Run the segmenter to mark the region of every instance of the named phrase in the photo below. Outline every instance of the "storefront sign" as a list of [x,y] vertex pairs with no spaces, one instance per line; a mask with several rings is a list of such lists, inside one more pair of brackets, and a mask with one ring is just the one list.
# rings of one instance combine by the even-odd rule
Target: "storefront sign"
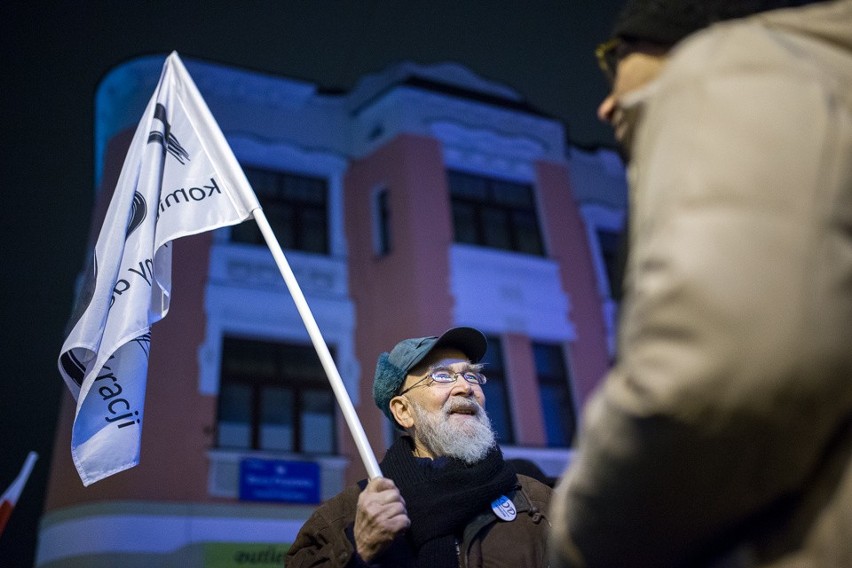
[[284,566],[284,559],[289,548],[289,544],[233,543],[226,543],[212,542],[204,544],[204,568],[280,568]]

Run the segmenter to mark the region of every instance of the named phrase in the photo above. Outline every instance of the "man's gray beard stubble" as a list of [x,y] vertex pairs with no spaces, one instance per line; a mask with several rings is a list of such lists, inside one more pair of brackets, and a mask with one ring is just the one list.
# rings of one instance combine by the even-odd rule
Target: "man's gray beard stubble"
[[[455,400],[451,397],[440,411],[430,413],[415,401],[411,401],[416,423],[415,437],[436,456],[447,456],[459,459],[470,465],[482,460],[496,443],[494,432],[491,426],[490,420],[482,407],[472,399]],[[478,409],[473,421],[465,418],[463,424],[459,425],[448,412],[456,405],[475,403]]]

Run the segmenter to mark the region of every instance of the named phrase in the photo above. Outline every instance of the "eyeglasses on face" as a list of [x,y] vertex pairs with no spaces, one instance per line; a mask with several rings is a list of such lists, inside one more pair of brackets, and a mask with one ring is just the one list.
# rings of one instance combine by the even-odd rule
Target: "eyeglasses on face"
[[619,63],[631,54],[638,52],[658,56],[665,54],[671,49],[672,45],[668,44],[630,38],[616,37],[598,45],[595,50],[595,55],[599,66],[611,85],[614,85]]
[[423,377],[407,388],[399,392],[397,396],[403,395],[428,380],[432,381],[425,386],[430,386],[433,384],[447,385],[455,383],[460,375],[466,381],[471,384],[484,385],[487,380],[483,374],[477,371],[471,370],[460,372],[454,372],[447,369],[437,369],[429,372]]
[[617,67],[619,60],[623,55],[620,48],[624,45],[623,41],[619,38],[613,38],[598,45],[595,50],[595,55],[600,68],[610,83],[614,82]]

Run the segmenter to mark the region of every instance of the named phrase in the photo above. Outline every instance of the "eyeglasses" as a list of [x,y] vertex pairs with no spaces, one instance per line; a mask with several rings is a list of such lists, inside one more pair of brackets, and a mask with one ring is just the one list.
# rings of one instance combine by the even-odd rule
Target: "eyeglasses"
[[613,38],[598,45],[595,50],[595,55],[599,66],[610,83],[614,83],[618,62],[626,54],[622,53],[624,42],[619,38]]
[[409,387],[398,393],[397,396],[403,395],[424,382],[428,380],[433,381],[426,386],[436,383],[445,385],[454,384],[460,375],[466,381],[471,384],[484,385],[487,380],[483,374],[476,371],[455,372],[445,369],[438,369],[428,373]]
[[622,37],[616,37],[598,45],[595,50],[595,55],[599,66],[612,86],[615,81],[618,66],[621,61],[633,53],[639,52],[651,55],[664,55],[673,47],[668,44]]

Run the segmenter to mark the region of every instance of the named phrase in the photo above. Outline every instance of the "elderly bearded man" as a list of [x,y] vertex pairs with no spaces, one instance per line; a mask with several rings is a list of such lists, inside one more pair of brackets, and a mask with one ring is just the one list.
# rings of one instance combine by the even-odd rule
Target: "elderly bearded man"
[[406,338],[378,359],[373,389],[376,404],[405,434],[392,445],[380,465],[384,476],[352,486],[322,505],[304,525],[287,555],[287,568],[314,566],[356,567],[360,566],[441,568],[448,567],[533,567],[546,565],[546,540],[549,524],[545,516],[551,492],[549,487],[531,478],[519,475],[504,461],[484,408],[485,399],[481,385],[487,381],[479,364],[488,347],[484,335],[474,328],[461,327],[451,329],[439,337]]

